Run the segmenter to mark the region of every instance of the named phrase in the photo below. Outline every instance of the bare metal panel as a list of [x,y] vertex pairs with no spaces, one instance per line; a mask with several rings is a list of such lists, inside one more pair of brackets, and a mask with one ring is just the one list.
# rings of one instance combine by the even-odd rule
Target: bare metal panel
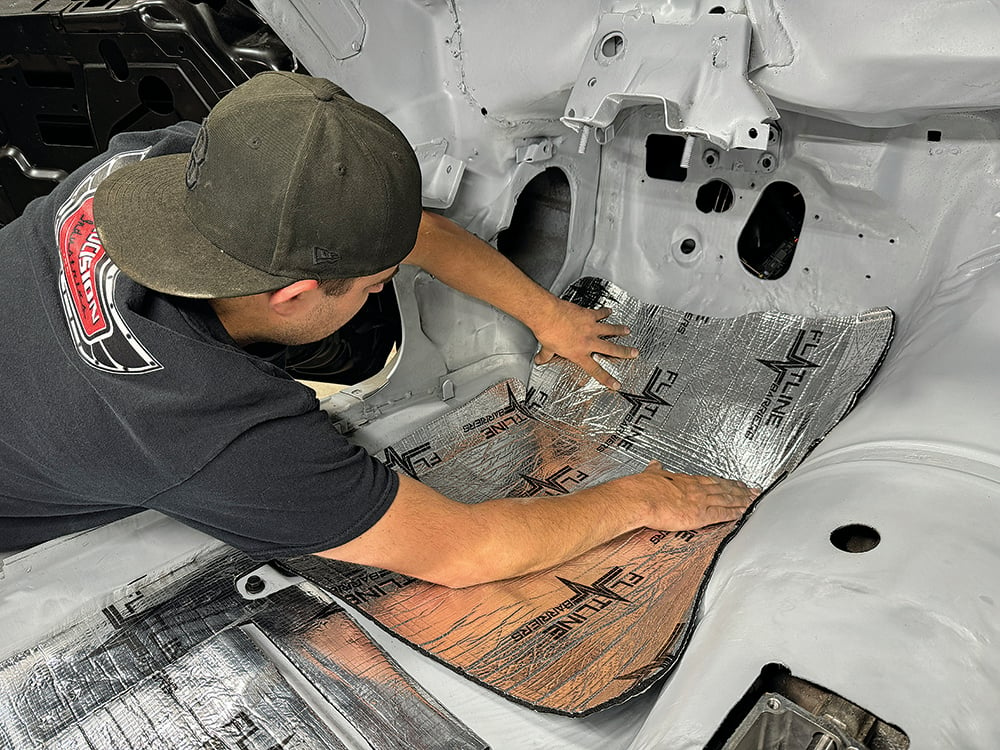
[[[892,334],[893,314],[884,308],[848,318],[808,318],[772,313],[713,320],[643,303],[603,280],[583,279],[566,294],[584,305],[613,304],[617,319],[633,327],[632,339],[644,354],[638,360],[610,365],[623,385],[617,394],[587,383],[575,366],[557,364],[535,369],[527,389],[515,380],[501,383],[459,409],[427,425],[383,452],[385,462],[456,499],[476,503],[493,497],[558,495],[642,469],[652,457],[675,470],[728,476],[766,487],[793,468],[846,412],[881,361]],[[456,591],[386,572],[310,557],[295,558],[287,565],[362,611],[391,631],[464,674],[514,700],[547,711],[579,716],[626,700],[669,672],[690,637],[701,587],[720,547],[737,524],[721,524],[691,532],[635,531],[549,571]]]

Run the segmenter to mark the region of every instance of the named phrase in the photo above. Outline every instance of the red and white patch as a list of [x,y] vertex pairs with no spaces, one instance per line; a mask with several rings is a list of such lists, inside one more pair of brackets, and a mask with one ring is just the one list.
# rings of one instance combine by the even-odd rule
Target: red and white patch
[[64,276],[75,311],[86,339],[91,340],[110,329],[103,309],[103,302],[97,288],[94,275],[95,269],[105,256],[101,241],[94,224],[92,213],[92,198],[88,198],[60,227],[58,240]]

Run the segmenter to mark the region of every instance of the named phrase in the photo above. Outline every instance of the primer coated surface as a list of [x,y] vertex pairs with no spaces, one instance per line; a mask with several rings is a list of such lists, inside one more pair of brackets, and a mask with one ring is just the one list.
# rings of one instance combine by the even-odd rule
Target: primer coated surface
[[[791,470],[848,410],[881,361],[892,335],[893,315],[887,308],[844,318],[806,318],[775,313],[755,313],[731,319],[712,319],[643,303],[601,279],[581,279],[564,295],[585,306],[613,306],[614,320],[631,326],[630,342],[642,352],[638,360],[605,363],[623,385],[617,394],[592,383],[573,365],[562,363],[534,369],[528,389],[514,380],[501,383],[459,409],[417,431],[384,452],[384,462],[456,499],[474,503],[497,497],[555,496],[643,469],[651,458],[676,471],[723,476],[766,487]],[[469,677],[510,698],[540,710],[579,716],[618,703],[646,688],[671,670],[690,634],[702,587],[720,546],[737,524],[729,523],[677,534],[645,529],[621,537],[556,568],[516,579],[456,591],[390,573],[310,557],[296,558],[288,566],[374,618],[382,626]]]

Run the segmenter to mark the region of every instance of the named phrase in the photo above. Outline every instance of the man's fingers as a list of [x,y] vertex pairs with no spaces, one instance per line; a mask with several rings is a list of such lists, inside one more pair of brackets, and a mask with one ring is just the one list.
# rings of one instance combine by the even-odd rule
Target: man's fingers
[[545,364],[551,361],[555,355],[555,351],[543,346],[534,358],[534,362],[539,365]]
[[594,309],[593,311],[596,315],[595,316],[595,321],[603,321],[611,315],[613,311],[610,307],[605,306],[603,307]]
[[631,329],[626,325],[608,323],[597,321],[595,325],[596,332],[601,336],[626,336],[631,334]]
[[638,350],[632,347],[625,346],[608,341],[602,341],[601,345],[594,352],[608,356],[621,359],[633,359],[639,356]]
[[744,514],[746,508],[738,507],[730,507],[717,505],[713,505],[704,509],[703,516],[706,525],[725,522],[729,522],[737,520]]
[[577,362],[586,373],[595,380],[604,386],[612,390],[618,390],[621,384],[609,373],[596,362],[592,357],[588,356],[583,361]]

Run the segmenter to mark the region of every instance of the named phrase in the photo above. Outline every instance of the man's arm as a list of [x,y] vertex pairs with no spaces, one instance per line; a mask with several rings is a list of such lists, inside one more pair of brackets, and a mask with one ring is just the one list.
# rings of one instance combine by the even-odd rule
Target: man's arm
[[574,362],[606,387],[617,388],[619,384],[591,356],[596,353],[623,358],[635,358],[638,353],[635,349],[608,341],[603,337],[627,335],[630,331],[624,326],[602,323],[611,311],[606,308],[590,310],[559,299],[533,281],[502,255],[489,245],[447,219],[432,213],[424,212],[416,244],[404,263],[420,266],[451,287],[487,302],[518,319],[532,330],[541,346],[535,362],[542,365],[557,355]]
[[319,554],[324,557],[391,570],[453,588],[504,579],[552,567],[631,530],[646,527],[663,530],[685,530],[739,518],[757,492],[729,480],[673,474],[653,463],[644,471],[559,497],[505,498],[470,505],[453,501],[414,479],[401,475],[397,496],[383,517],[371,528],[348,543]]

